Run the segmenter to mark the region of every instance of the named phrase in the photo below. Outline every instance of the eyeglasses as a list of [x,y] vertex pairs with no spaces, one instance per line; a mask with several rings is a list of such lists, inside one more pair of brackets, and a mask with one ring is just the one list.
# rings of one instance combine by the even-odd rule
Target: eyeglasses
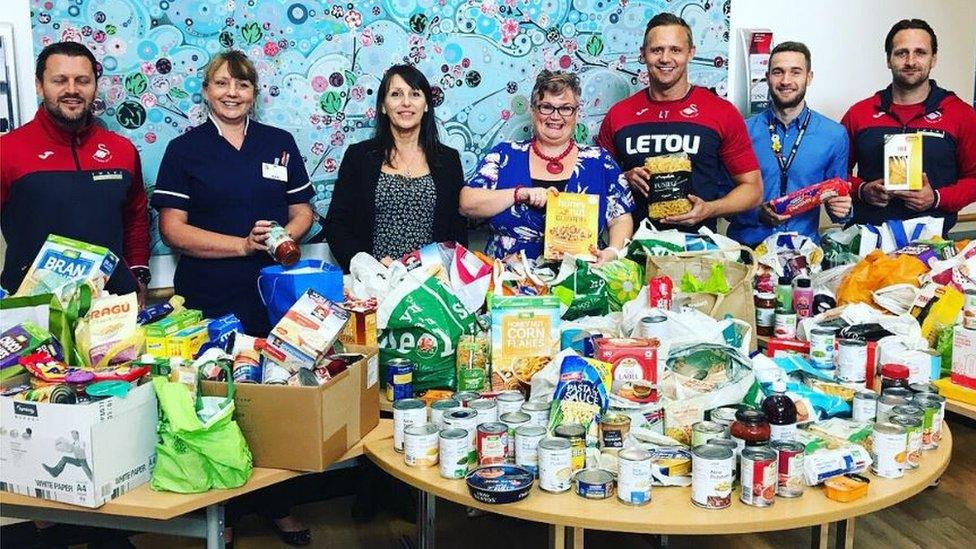
[[562,117],[569,117],[575,114],[578,110],[580,106],[570,105],[564,105],[557,107],[548,103],[535,104],[535,109],[541,114],[545,116],[552,115],[555,111]]

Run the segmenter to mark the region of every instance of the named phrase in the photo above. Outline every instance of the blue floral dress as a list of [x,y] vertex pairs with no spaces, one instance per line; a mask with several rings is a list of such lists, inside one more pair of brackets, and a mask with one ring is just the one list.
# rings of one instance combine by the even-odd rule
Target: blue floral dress
[[[633,210],[635,205],[627,183],[619,167],[609,153],[597,146],[578,145],[579,151],[575,165],[563,192],[594,194],[600,196],[599,230],[601,235],[610,221]],[[545,219],[544,211],[525,204],[516,204],[489,219],[487,223],[490,233],[485,252],[489,256],[500,258],[524,250],[529,258],[535,258],[542,255]],[[518,185],[531,188],[530,168],[530,141],[500,143],[489,152],[479,165],[473,178],[467,183],[467,187],[492,190],[513,189]]]

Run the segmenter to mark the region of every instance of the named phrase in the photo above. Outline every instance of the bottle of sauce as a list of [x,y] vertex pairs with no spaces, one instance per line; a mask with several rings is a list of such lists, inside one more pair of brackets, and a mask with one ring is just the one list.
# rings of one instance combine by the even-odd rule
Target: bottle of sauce
[[301,257],[301,251],[299,246],[291,237],[284,228],[280,226],[277,222],[271,221],[271,226],[266,243],[268,252],[276,261],[287,267],[292,265],[298,261]]
[[748,446],[761,446],[769,444],[771,434],[770,425],[767,421],[763,412],[751,409],[744,409],[736,412],[735,416],[735,420],[730,427],[730,434],[732,439],[736,442],[738,450],[737,455],[744,448]]
[[907,366],[900,364],[890,363],[882,366],[881,371],[881,388],[882,392],[886,389],[896,387],[909,388],[909,370]]
[[770,431],[770,441],[791,441],[795,439],[797,424],[797,411],[796,406],[792,399],[786,395],[786,383],[782,380],[777,380],[772,383],[772,393],[763,400],[761,407],[769,423]]
[[758,293],[755,298],[756,320],[756,329],[757,335],[769,337],[773,336],[774,330],[776,306],[777,302],[775,293]]
[[778,303],[778,307],[788,310],[791,310],[793,306],[793,288],[789,278],[785,276],[779,276],[775,292]]
[[810,278],[800,278],[796,280],[796,287],[793,291],[793,307],[796,312],[798,318],[806,318],[812,316],[813,304],[813,292]]

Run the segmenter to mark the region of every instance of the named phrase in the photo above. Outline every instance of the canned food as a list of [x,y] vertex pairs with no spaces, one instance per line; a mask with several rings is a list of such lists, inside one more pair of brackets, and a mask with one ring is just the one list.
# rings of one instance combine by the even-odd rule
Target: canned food
[[404,430],[404,458],[406,465],[417,467],[433,466],[438,463],[439,429],[432,423],[408,425]]
[[594,468],[580,470],[574,477],[574,481],[577,495],[589,499],[594,499],[599,500],[606,499],[612,496],[614,492],[614,482],[613,475],[606,470]]
[[413,398],[412,380],[414,365],[410,360],[399,358],[395,358],[388,361],[387,365],[386,388],[386,397],[388,401],[395,402],[407,398]]
[[545,491],[558,493],[569,490],[573,473],[571,442],[564,438],[545,438],[538,444],[539,474],[539,488]]
[[547,403],[536,401],[527,401],[521,405],[521,411],[527,413],[530,417],[530,424],[544,427],[548,426],[549,419],[550,405]]
[[909,385],[909,389],[912,393],[916,394],[923,393],[928,393],[939,394],[939,389],[934,384],[928,383],[913,383]]
[[862,385],[866,382],[867,360],[867,345],[864,341],[852,339],[837,339],[836,378],[842,383],[849,384]]
[[430,407],[430,416],[431,422],[438,426],[439,430],[445,428],[444,417],[445,413],[456,409],[460,409],[460,405],[455,399],[442,399],[433,402]]
[[692,425],[692,447],[704,444],[709,440],[715,438],[728,438],[729,433],[726,427],[713,421],[701,421]]
[[515,432],[520,426],[527,425],[530,419],[528,415],[523,412],[516,411],[504,414],[500,416],[500,421],[506,425],[508,429],[508,446],[507,457],[509,463],[515,463],[515,445],[516,447]]
[[262,383],[266,385],[286,385],[292,374],[289,370],[275,363],[268,361],[263,365],[262,372]]
[[575,423],[568,423],[558,426],[553,433],[556,437],[568,439],[571,443],[572,453],[572,464],[574,473],[586,467],[585,440],[585,429],[581,424]]
[[648,338],[657,338],[659,341],[667,339],[667,326],[666,328],[667,318],[665,315],[657,314],[653,314],[648,316],[643,317],[640,322],[640,331],[641,337]]
[[903,476],[907,452],[907,439],[905,427],[892,423],[884,422],[874,424],[871,436],[871,469],[877,476],[887,478],[898,478]]
[[233,367],[232,374],[235,383],[253,383],[258,384],[262,382],[262,378],[261,357],[258,351],[244,350],[239,353],[233,360]]
[[508,429],[506,425],[502,423],[492,422],[490,423],[481,423],[477,428],[477,441],[476,441],[478,465],[480,466],[505,464],[507,460],[508,446]]
[[836,327],[817,327],[809,331],[810,353],[810,361],[816,368],[829,370],[835,368],[835,359],[836,345],[835,340],[837,329]]
[[857,422],[865,423],[874,420],[877,414],[878,402],[878,395],[870,391],[859,391],[855,393],[852,404],[852,419]]
[[468,432],[463,429],[455,428],[446,428],[439,433],[439,470],[442,477],[450,479],[458,479],[465,478],[470,461],[469,454]]
[[469,406],[470,402],[481,398],[480,393],[473,391],[461,391],[453,393],[453,398],[458,401],[461,406],[465,408]]
[[623,444],[629,432],[631,421],[630,417],[619,413],[607,413],[601,417],[599,425],[599,446],[601,450],[607,450],[612,452],[616,452],[623,448]]
[[734,453],[731,449],[717,445],[705,444],[692,448],[692,502],[697,506],[709,509],[722,509],[731,506],[732,476]]
[[728,432],[731,425],[735,420],[735,415],[738,410],[737,406],[724,406],[712,410],[710,414],[710,420],[723,426],[725,431]]
[[803,465],[805,447],[802,443],[794,441],[781,441],[773,441],[770,446],[777,453],[777,484],[776,495],[783,497],[798,497],[802,495],[804,490]]
[[781,308],[776,310],[775,315],[774,332],[774,336],[779,339],[795,339],[796,333],[797,316],[795,312],[786,310]]
[[922,430],[923,420],[921,415],[892,415],[890,422],[905,429],[906,449],[905,465],[906,469],[913,470],[918,468],[921,460],[922,446]]
[[496,423],[499,419],[498,409],[495,400],[484,398],[479,398],[468,403],[468,408],[473,409],[478,411],[480,422],[485,423]]
[[731,449],[733,452],[732,466],[733,472],[733,480],[738,480],[738,462],[735,458],[738,452],[738,446],[736,442],[730,438],[713,438],[706,441],[706,444],[714,445]]
[[476,445],[477,431],[477,427],[480,422],[478,416],[478,412],[472,409],[462,408],[445,413],[443,417],[446,428],[459,428],[465,430],[468,435],[469,464],[475,464],[477,460]]
[[895,406],[904,405],[910,402],[909,397],[898,394],[892,394],[890,388],[878,398],[876,416],[875,420],[882,423],[887,422],[891,416],[891,412]]
[[922,447],[925,451],[937,448],[941,439],[941,433],[946,399],[940,395],[933,393],[919,393],[914,396],[913,403],[924,410],[923,415]]
[[619,451],[618,458],[617,491],[618,499],[628,505],[643,505],[649,503],[651,499],[652,476],[651,471],[651,454],[643,449],[635,448],[629,448]]
[[760,507],[768,507],[774,503],[778,485],[777,452],[768,447],[745,447],[740,454],[740,483],[741,487],[740,499],[744,504]]
[[516,412],[520,411],[522,405],[525,401],[524,395],[520,392],[516,390],[507,390],[499,393],[496,397],[496,401],[499,417],[510,412]]
[[393,402],[394,429],[394,448],[396,452],[404,452],[404,428],[414,425],[427,423],[428,419],[426,405],[422,400],[413,398],[407,398]]
[[541,441],[545,438],[546,430],[544,427],[532,425],[522,425],[515,430],[515,464],[518,466],[530,471],[538,477],[539,471],[539,452],[538,447]]

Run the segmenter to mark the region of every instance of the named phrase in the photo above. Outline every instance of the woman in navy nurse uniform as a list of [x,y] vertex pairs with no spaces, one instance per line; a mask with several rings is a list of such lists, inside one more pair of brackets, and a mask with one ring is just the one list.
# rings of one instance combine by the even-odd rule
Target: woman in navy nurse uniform
[[[257,73],[252,63],[240,51],[229,51],[214,56],[204,77],[204,94],[210,110],[209,120],[170,142],[162,160],[151,203],[160,213],[160,232],[165,243],[180,254],[174,280],[175,292],[185,297],[187,307],[201,309],[208,319],[232,312],[240,318],[248,334],[265,337],[270,329],[268,316],[256,288],[260,269],[273,263],[265,245],[271,221],[279,223],[297,241],[310,227],[314,214],[308,202],[314,193],[294,138],[288,132],[256,122],[250,117],[257,89]],[[312,536],[302,523],[289,515],[288,495],[264,493],[260,503],[261,513],[272,520],[273,528],[287,544],[308,545]]]

